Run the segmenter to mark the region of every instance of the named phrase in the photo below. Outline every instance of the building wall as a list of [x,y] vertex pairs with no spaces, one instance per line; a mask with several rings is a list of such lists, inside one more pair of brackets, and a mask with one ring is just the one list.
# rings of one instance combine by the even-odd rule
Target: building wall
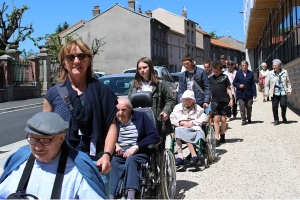
[[196,52],[195,61],[197,65],[203,65],[204,61],[204,50],[200,48],[196,47]]
[[197,31],[196,32],[196,46],[202,49],[204,49],[204,39],[203,34]]
[[185,34],[184,19],[183,17],[179,16],[176,15],[165,10],[161,8],[159,8],[157,9],[152,11],[152,17],[160,21],[168,26],[173,29],[177,31],[182,34]]
[[217,40],[219,40],[230,45],[239,49],[244,52],[245,52],[245,45],[244,43],[239,41],[235,39],[230,36],[228,37],[224,36],[221,38]]
[[288,104],[299,113],[300,113],[300,58],[298,58],[287,64],[282,67],[287,70],[292,86],[292,95],[288,97]]
[[208,59],[212,59],[210,56],[210,50],[211,52],[210,48],[211,44],[210,46],[210,36],[205,34],[203,37],[204,47],[204,56],[203,54],[204,58],[204,61]]
[[138,60],[142,57],[151,57],[151,39],[150,22],[151,18],[140,15],[132,11],[126,9],[116,4],[115,6],[99,15],[90,21],[86,22],[84,26],[72,33],[82,37],[83,41],[86,42],[90,47],[94,38],[98,38],[99,39],[104,37],[105,45],[101,47],[99,55],[95,55],[93,65],[94,69],[108,73],[119,73],[128,68],[135,67]]
[[182,35],[172,31],[169,31],[168,38],[168,50],[169,70],[171,72],[177,72],[181,70],[182,62],[182,58],[185,53],[185,35]]
[[227,60],[231,60],[240,64],[241,62],[241,61],[245,59],[245,53],[242,52],[238,50],[230,49],[219,46],[213,45],[211,44],[210,50],[210,54],[211,60],[219,60],[221,59],[221,55],[225,55],[227,56]]

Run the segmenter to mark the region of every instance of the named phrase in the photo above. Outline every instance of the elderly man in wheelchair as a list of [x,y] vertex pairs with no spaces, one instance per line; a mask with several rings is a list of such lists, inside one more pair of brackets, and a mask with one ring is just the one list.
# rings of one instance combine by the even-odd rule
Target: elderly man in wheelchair
[[112,159],[111,164],[112,166],[109,193],[110,191],[110,199],[114,199],[118,194],[118,190],[121,186],[120,185],[120,180],[123,179],[123,186],[127,194],[127,199],[135,199],[135,195],[136,191],[140,189],[140,178],[139,174],[142,163],[149,161],[151,153],[148,148],[148,145],[153,144],[159,143],[160,139],[158,134],[153,123],[150,119],[145,113],[137,111],[133,111],[132,106],[129,99],[125,97],[121,97],[118,99],[117,112],[116,116],[117,118],[116,122],[119,132],[118,139],[115,150],[116,154]]
[[[202,125],[207,123],[208,119],[207,115],[205,113],[203,108],[196,104],[195,99],[194,92],[190,90],[186,90],[183,94],[181,99],[182,103],[177,104],[174,109],[170,116],[171,123],[175,126],[176,152],[177,151],[176,165],[183,165],[184,161],[184,158],[182,150],[182,140],[186,143],[191,154],[191,158],[189,162],[191,164],[196,164],[199,160],[199,156],[197,156],[194,146],[194,144],[197,144],[201,139],[205,141],[206,139],[205,132],[201,129]],[[199,148],[199,152],[202,151],[200,147]]]

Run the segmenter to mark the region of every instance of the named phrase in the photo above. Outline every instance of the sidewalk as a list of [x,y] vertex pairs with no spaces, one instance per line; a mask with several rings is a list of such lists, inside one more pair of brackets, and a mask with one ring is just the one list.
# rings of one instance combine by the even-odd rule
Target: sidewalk
[[[262,93],[258,91],[258,98],[254,100],[252,116],[252,124],[241,125],[240,113],[238,113],[238,120],[228,121],[228,129],[226,132],[226,143],[217,148],[219,159],[208,168],[198,172],[189,171],[181,172],[177,172],[177,189],[176,198],[195,199],[278,199],[294,199],[300,197],[300,140],[299,127],[300,117],[289,109],[287,111],[287,124],[280,123],[277,127],[273,125],[272,105],[270,101],[263,103]],[[279,114],[281,112],[279,107]]]
[[11,111],[16,110],[27,108],[38,106],[44,105],[43,104],[44,97],[40,98],[29,99],[25,100],[15,101],[0,103],[0,113],[7,112]]

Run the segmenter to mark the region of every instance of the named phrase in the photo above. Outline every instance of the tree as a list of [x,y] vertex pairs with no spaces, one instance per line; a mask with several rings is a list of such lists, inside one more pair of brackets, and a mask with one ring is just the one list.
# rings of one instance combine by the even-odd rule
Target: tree
[[212,31],[208,33],[211,37],[211,38],[215,39],[219,39],[223,36],[218,36],[216,35],[216,31]]
[[27,52],[26,49],[23,49],[21,55],[20,56],[25,59],[29,59],[27,58],[33,55],[37,55],[38,54],[31,49]]
[[[32,22],[30,25],[25,26],[21,26],[21,22],[24,12],[30,8],[25,5],[24,4],[22,8],[14,8],[14,9],[11,14],[6,13],[8,7],[5,2],[3,2],[2,7],[0,11],[0,30],[1,28],[0,37],[0,54],[4,52],[5,52],[6,49],[8,45],[18,45],[20,41],[21,42],[25,40],[27,38],[32,34],[34,30],[32,26]],[[8,41],[15,32],[16,30],[17,34],[13,41],[11,42]],[[5,18],[4,16],[5,13]]]
[[101,46],[105,45],[107,43],[102,41],[104,38],[99,39],[95,38],[94,38],[92,42],[91,50],[93,54],[93,58],[95,55],[99,55],[99,52],[103,50],[99,50]]
[[57,34],[61,32],[69,27],[69,25],[66,21],[62,24],[64,25],[59,24],[55,31],[56,35]]

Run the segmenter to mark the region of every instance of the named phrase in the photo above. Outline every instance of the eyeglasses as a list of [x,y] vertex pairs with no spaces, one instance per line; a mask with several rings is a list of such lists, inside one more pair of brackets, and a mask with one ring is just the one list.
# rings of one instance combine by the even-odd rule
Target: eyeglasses
[[69,62],[74,61],[75,57],[76,57],[80,60],[84,60],[88,55],[84,53],[81,53],[77,54],[70,54],[66,55],[66,58]]
[[50,145],[50,144],[52,140],[55,136],[51,138],[42,138],[38,139],[33,137],[29,137],[27,134],[26,138],[29,143],[29,144],[34,145],[35,145],[39,142],[42,146],[46,146]]

